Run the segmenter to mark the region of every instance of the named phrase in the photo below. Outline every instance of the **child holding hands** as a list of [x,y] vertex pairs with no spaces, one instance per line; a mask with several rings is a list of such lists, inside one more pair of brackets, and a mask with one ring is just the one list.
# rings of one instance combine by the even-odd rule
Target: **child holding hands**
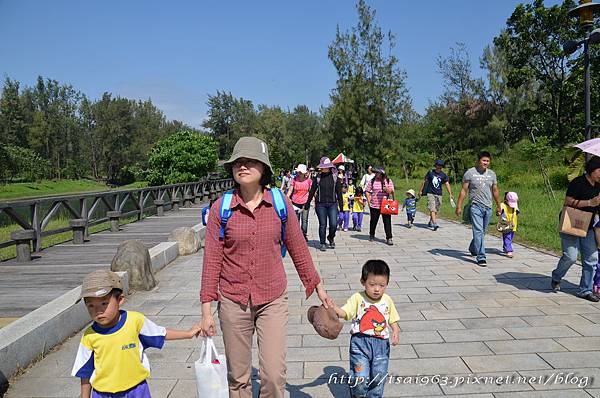
[[124,303],[123,287],[118,274],[108,270],[97,270],[84,277],[80,299],[83,299],[93,323],[82,336],[72,373],[72,375],[81,379],[81,398],[88,398],[150,398],[150,392],[146,380],[150,374],[150,368],[145,349],[149,347],[162,348],[165,340],[189,339],[201,333],[200,325],[195,325],[187,331],[168,329],[157,325],[138,312],[121,310],[120,306]]
[[362,267],[361,283],[364,287],[364,291],[356,293],[349,298],[345,305],[341,308],[334,304],[334,308],[338,317],[352,321],[350,348],[349,354],[350,362],[350,384],[353,396],[364,397],[382,397],[386,380],[380,380],[387,375],[390,352],[390,339],[392,345],[398,345],[400,330],[398,324],[399,316],[391,297],[384,293],[389,281],[390,270],[387,264],[381,260],[368,260]]

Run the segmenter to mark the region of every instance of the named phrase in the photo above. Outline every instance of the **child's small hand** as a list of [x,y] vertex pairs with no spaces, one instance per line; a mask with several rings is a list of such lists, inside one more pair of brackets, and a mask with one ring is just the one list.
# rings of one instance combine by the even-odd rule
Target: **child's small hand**
[[394,329],[392,329],[391,343],[393,347],[399,344],[399,331]]
[[188,331],[191,339],[193,337],[204,336],[201,325],[201,322],[197,322],[199,323],[194,324]]

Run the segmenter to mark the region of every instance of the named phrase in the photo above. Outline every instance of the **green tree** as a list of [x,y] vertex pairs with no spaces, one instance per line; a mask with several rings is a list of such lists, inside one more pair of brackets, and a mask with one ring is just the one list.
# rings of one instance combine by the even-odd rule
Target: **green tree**
[[582,138],[582,122],[578,119],[582,109],[581,100],[582,75],[581,71],[582,59],[581,55],[572,59],[566,58],[562,50],[562,42],[581,37],[576,19],[568,16],[568,11],[576,5],[572,0],[566,0],[560,5],[545,8],[543,0],[535,0],[531,3],[518,5],[508,20],[506,29],[494,39],[494,44],[502,53],[508,68],[506,81],[510,88],[529,88],[533,95],[529,98],[530,106],[520,109],[517,114],[521,120],[516,123],[522,126],[536,126],[542,135],[547,136],[561,145]]
[[215,168],[217,160],[218,148],[217,142],[208,136],[189,131],[181,131],[158,141],[152,149],[149,158],[148,182],[152,185],[159,185],[198,181]]
[[359,0],[357,4],[358,23],[347,32],[342,33],[338,26],[335,39],[329,47],[328,55],[338,74],[336,86],[331,95],[332,104],[327,110],[326,120],[327,128],[331,133],[333,141],[350,156],[356,158],[365,147],[376,158],[390,157],[386,153],[391,144],[399,138],[396,134],[401,131],[395,127],[402,123],[413,107],[405,85],[406,73],[400,69],[398,59],[393,53],[395,45],[395,36],[390,32],[384,34],[375,19],[375,11],[368,6],[364,0]]
[[6,77],[0,100],[0,145],[15,145],[23,147],[27,147],[25,117],[19,94],[19,82]]
[[241,98],[236,98],[230,93],[217,91],[215,96],[210,95],[207,104],[209,108],[207,120],[203,123],[203,127],[207,128],[211,136],[216,139],[219,144],[219,158],[224,159],[230,154],[236,141],[243,136],[250,136],[254,135],[256,131],[257,113],[252,102]]

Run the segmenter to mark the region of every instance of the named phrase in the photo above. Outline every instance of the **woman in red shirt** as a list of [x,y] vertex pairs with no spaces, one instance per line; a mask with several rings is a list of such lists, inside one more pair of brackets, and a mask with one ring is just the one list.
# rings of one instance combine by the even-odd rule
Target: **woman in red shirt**
[[[220,238],[220,208],[223,198],[218,199],[212,206],[207,223],[200,296],[202,305],[202,330],[208,337],[217,334],[211,308],[212,301],[219,301],[218,312],[227,357],[229,389],[230,397],[252,398],[251,372],[252,368],[252,337],[256,330],[258,339],[261,384],[260,395],[264,397],[283,397],[286,383],[286,337],[288,318],[287,280],[281,256],[282,224],[275,210],[271,192],[266,187],[271,181],[273,173],[268,156],[268,150],[265,142],[253,137],[241,137],[235,145],[232,156],[224,165],[236,181],[230,206],[232,213],[228,221],[222,238]],[[296,217],[288,217],[285,226],[285,243],[300,278],[306,290],[307,299],[316,290],[319,298],[327,308],[332,303],[321,283],[319,275],[313,263]],[[288,214],[293,214],[292,204],[286,199]]]
[[301,227],[305,240],[307,240],[307,234],[309,210],[304,208],[307,203],[309,192],[313,181],[307,176],[307,166],[303,164],[299,164],[296,169],[297,175],[292,181],[288,192],[288,196],[291,200],[297,217],[299,222],[301,222]]

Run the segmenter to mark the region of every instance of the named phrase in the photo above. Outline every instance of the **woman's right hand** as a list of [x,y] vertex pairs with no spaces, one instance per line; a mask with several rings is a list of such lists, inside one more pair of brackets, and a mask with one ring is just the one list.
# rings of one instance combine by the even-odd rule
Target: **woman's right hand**
[[596,207],[600,205],[600,195],[597,196],[589,200],[590,207]]
[[216,335],[216,331],[215,322],[213,317],[212,314],[206,314],[208,315],[203,315],[201,323],[201,327],[203,335],[206,336],[212,337],[212,336]]

